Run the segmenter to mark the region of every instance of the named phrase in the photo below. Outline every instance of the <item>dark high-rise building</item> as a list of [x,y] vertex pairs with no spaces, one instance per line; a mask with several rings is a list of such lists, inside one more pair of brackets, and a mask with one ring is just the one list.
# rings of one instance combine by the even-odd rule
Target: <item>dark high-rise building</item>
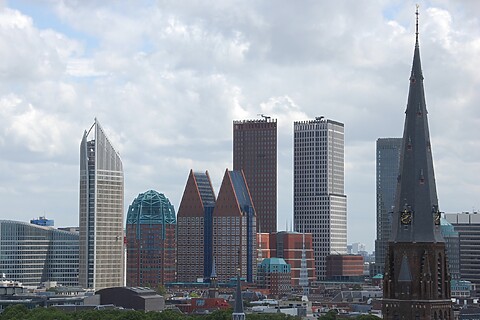
[[122,162],[119,155],[110,142],[96,118],[94,123],[89,130],[85,131],[80,146],[80,176],[79,209],[80,251],[79,276],[80,286],[97,290],[104,288],[124,285],[124,233],[123,229],[124,217],[124,178]]
[[258,225],[259,231],[268,233],[277,231],[277,120],[264,116],[264,120],[255,120],[233,121],[233,170],[243,170],[252,198],[257,215]]
[[[448,221],[444,218],[441,218],[441,232],[445,240],[446,248],[446,252],[448,260],[449,268],[450,275],[452,280],[461,280],[460,271],[460,239],[459,232],[456,231],[454,226]],[[479,274],[480,270],[475,273]]]
[[181,282],[194,282],[200,278],[206,279],[212,274],[213,256],[213,212],[216,200],[214,192],[208,172],[194,172],[191,170],[189,174],[178,212],[177,219],[177,226],[178,230],[177,239],[177,279]]
[[455,231],[458,232],[459,246],[459,263],[460,279],[470,281],[476,286],[477,294],[480,292],[480,214],[476,213],[462,212],[464,213],[449,213],[445,214],[445,219],[453,226]]
[[240,275],[249,282],[253,282],[255,278],[257,265],[256,224],[256,214],[245,177],[242,171],[226,171],[219,192],[213,213],[213,255],[215,262],[218,280],[224,282],[238,274],[237,268],[240,268]]
[[127,256],[126,285],[134,287],[149,287],[154,288],[169,282],[175,282],[176,278],[176,220],[174,208],[170,201],[165,195],[152,190],[139,194],[133,201],[128,210],[126,224]]
[[399,163],[402,138],[379,138],[376,143],[376,228],[375,255],[375,263],[376,273],[383,273],[384,271],[386,253],[391,232],[392,220],[392,215],[398,175]]
[[295,231],[308,233],[312,233],[316,276],[320,280],[324,280],[326,273],[326,257],[331,254],[345,254],[347,245],[347,198],[344,192],[344,124],[322,117],[317,117],[312,120],[294,122],[294,219]]
[[400,161],[392,223],[392,235],[389,242],[384,278],[382,315],[386,319],[453,319],[453,312],[451,306],[451,293],[445,242],[440,229],[440,214],[436,188],[424,90],[418,38],[418,10],[417,8],[416,40],[411,74]]

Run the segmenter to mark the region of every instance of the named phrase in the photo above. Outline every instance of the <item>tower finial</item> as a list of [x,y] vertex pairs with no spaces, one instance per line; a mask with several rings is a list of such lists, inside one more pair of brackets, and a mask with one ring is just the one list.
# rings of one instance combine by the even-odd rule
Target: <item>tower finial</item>
[[416,16],[416,46],[418,46],[419,40],[418,41],[419,31],[419,13],[418,8],[419,10],[419,4],[416,4],[416,14],[415,12]]

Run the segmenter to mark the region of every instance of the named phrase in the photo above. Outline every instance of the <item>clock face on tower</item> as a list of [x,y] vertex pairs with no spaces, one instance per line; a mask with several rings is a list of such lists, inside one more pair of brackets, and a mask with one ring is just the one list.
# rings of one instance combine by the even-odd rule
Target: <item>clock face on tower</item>
[[410,210],[406,209],[405,208],[403,212],[402,210],[400,217],[400,220],[403,225],[410,225],[412,221],[412,212]]

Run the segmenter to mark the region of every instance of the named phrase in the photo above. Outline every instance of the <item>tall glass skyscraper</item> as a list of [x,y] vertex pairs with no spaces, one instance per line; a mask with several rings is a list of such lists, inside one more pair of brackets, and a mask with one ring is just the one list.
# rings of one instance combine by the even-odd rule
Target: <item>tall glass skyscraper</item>
[[80,246],[79,283],[83,287],[98,290],[103,288],[124,285],[123,225],[124,215],[124,179],[122,162],[96,118],[94,123],[89,130],[85,131],[80,146],[80,188],[79,211]]
[[321,116],[313,120],[294,122],[294,218],[295,230],[299,232],[312,233],[316,275],[319,280],[324,280],[326,270],[326,256],[332,254],[346,254],[347,238],[347,214],[346,207],[347,198],[344,192],[344,124],[336,121],[326,119]]
[[399,171],[399,164],[402,142],[402,138],[378,138],[376,144],[376,228],[375,255],[375,273],[383,273],[385,265],[385,257],[391,232],[392,220],[392,215]]

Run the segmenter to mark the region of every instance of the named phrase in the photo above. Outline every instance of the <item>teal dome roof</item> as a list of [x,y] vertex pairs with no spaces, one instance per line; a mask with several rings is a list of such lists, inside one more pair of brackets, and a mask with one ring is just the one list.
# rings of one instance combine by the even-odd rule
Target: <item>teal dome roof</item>
[[458,237],[459,235],[457,231],[455,231],[454,226],[443,217],[440,220],[441,232],[444,237]]
[[129,207],[127,215],[127,224],[176,224],[176,217],[174,208],[167,197],[163,194],[153,190],[148,190],[147,192],[141,193],[137,196]]

